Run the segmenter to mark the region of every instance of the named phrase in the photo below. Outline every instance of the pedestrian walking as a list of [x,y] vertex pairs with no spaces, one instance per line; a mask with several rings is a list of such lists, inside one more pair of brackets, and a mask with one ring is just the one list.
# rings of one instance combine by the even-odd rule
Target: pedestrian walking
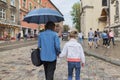
[[44,31],[40,33],[39,32],[38,39],[38,47],[41,48],[41,54],[40,52],[41,58],[41,59],[43,62],[44,69],[45,73],[45,76],[46,80],[54,80],[54,74],[56,67],[57,56],[59,55],[60,51],[60,41],[57,33],[54,31],[55,25],[54,23],[50,21],[51,22],[47,22],[45,26],[45,31]]
[[83,34],[80,30],[80,33],[78,33],[78,38],[79,42],[83,45]]
[[94,32],[93,33],[92,28],[90,28],[90,31],[88,33],[88,44],[90,48],[94,45],[93,44]]
[[100,40],[101,36],[99,29],[97,29],[97,32],[96,30],[98,37],[97,43],[99,47],[100,44]]
[[68,80],[72,80],[73,72],[74,68],[75,70],[75,78],[76,80],[80,80],[80,76],[81,66],[83,67],[85,63],[85,57],[83,49],[81,45],[81,44],[78,43],[76,39],[77,35],[77,32],[75,31],[71,31],[69,37],[70,35],[70,39],[64,46],[62,52],[59,56],[60,57],[62,57],[66,55],[67,56],[68,68]]
[[98,40],[98,35],[96,30],[94,33],[94,42],[95,48],[98,48],[98,42],[97,44]]
[[18,41],[20,41],[21,35],[20,31],[17,36]]
[[108,31],[103,31],[102,36],[103,41],[103,45],[104,47],[108,47],[109,49],[109,43],[108,42],[109,38],[107,32]]
[[114,33],[111,29],[109,32],[109,46],[112,39],[112,44],[115,45],[114,38]]

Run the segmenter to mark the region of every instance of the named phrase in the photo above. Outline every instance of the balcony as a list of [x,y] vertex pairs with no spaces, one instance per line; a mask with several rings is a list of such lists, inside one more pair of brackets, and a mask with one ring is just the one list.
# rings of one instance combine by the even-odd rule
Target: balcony
[[107,16],[100,16],[99,19],[99,21],[103,21],[103,22],[107,21]]

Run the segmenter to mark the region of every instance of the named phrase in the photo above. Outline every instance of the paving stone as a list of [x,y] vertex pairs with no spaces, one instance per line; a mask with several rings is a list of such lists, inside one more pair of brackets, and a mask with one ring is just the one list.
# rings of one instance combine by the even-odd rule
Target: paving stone
[[[3,52],[0,52],[0,57],[3,59],[0,59],[0,64],[1,62],[0,69],[0,79],[3,80],[45,80],[45,78],[43,66],[37,67],[33,66],[31,62],[30,55],[30,49],[32,48],[36,48],[37,46],[38,45],[34,45],[30,46],[17,49],[15,49]],[[91,56],[86,56],[86,63],[84,68],[81,68],[81,79],[84,80],[120,80],[120,67],[106,62],[104,61]],[[67,65],[66,58],[60,58],[58,62],[57,63],[55,74],[55,80],[67,80]],[[75,79],[75,75],[74,74],[73,79]]]

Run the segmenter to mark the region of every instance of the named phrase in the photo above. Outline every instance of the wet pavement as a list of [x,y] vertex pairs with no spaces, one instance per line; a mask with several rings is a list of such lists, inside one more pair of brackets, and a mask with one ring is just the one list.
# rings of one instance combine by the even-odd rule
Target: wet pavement
[[89,53],[93,55],[94,56],[96,56],[104,60],[105,60],[114,64],[115,62],[115,64],[120,66],[120,41],[115,41],[115,44],[117,45],[113,46],[111,42],[110,48],[105,47],[102,45],[102,41],[100,41],[100,46],[97,48],[96,49],[93,45],[91,49],[88,45],[88,41],[86,40],[85,39],[83,45],[85,52],[89,54]]
[[[2,52],[0,52],[0,80],[45,80],[44,76],[44,72],[43,67],[44,66],[36,67],[32,65],[30,56],[31,56],[30,52],[32,48],[36,48],[37,47],[36,43],[35,45],[30,45],[32,46],[25,47],[9,50]],[[85,67],[81,69],[81,79],[84,80],[120,80],[120,67],[109,63],[99,59],[92,56],[87,56],[86,54],[86,62]],[[55,79],[53,80],[67,80],[67,65],[66,58],[59,58],[57,63],[57,67],[55,73]],[[64,43],[63,41],[61,46],[63,46],[65,42]],[[72,77],[75,78],[75,75]]]
[[1,43],[0,46],[0,52],[1,52],[14,49],[27,46],[33,45],[37,43],[37,41],[35,40],[28,40],[26,41],[19,41],[9,42]]

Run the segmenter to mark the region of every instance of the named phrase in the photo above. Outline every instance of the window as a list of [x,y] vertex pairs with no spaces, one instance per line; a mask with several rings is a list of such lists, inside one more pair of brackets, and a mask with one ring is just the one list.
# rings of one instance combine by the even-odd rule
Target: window
[[15,0],[11,0],[11,5],[14,6],[15,6]]
[[37,0],[38,3],[41,3],[41,0]]
[[0,9],[0,19],[6,19],[6,10],[1,8]]
[[102,6],[107,6],[107,0],[102,0]]
[[116,15],[120,16],[119,15],[119,3],[120,2],[116,1]]
[[5,2],[7,1],[5,0],[0,0]]
[[29,10],[32,10],[32,5],[33,4],[29,3]]
[[15,22],[15,16],[14,12],[11,12],[11,21],[14,22]]
[[26,5],[26,0],[23,0],[23,7],[27,6]]
[[115,9],[116,7],[115,11],[114,22],[117,23],[119,22],[119,2],[117,1],[116,0]]

